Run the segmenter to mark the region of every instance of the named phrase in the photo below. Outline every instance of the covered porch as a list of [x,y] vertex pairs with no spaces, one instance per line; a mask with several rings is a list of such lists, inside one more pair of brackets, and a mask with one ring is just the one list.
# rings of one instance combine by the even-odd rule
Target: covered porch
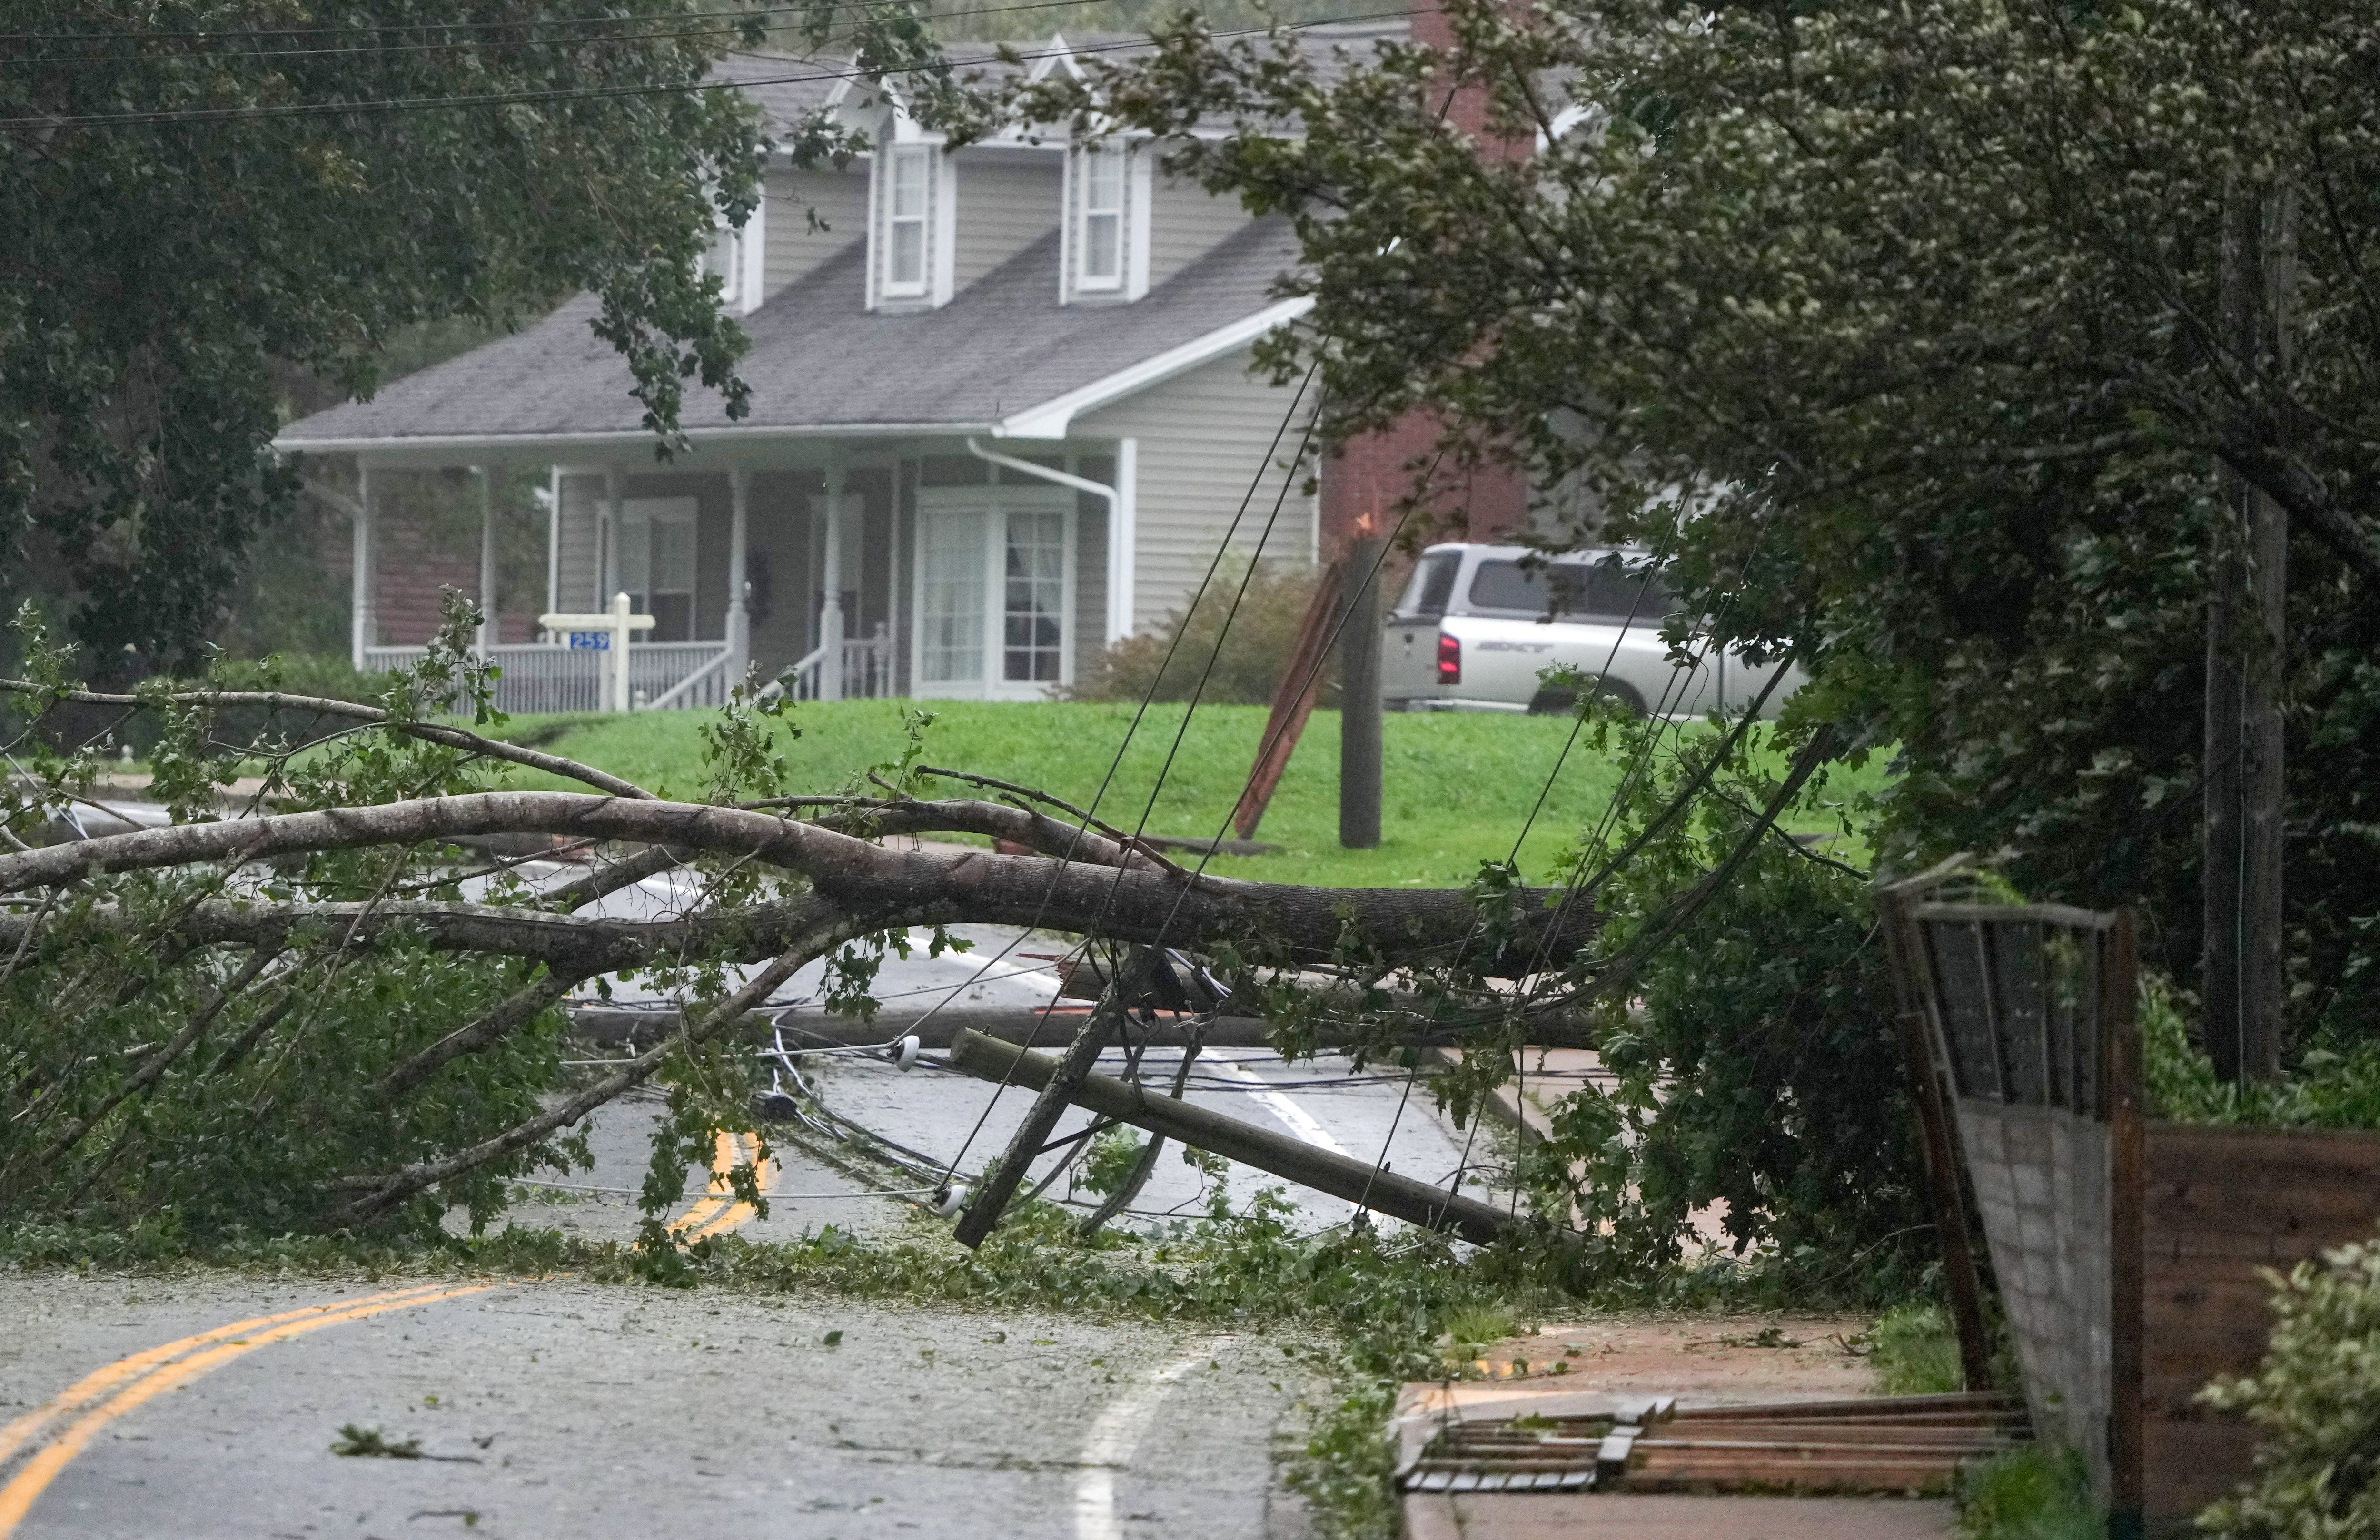
[[[1135,441],[1048,442],[919,435],[916,437],[703,443],[660,466],[638,445],[595,455],[571,443],[527,444],[468,461],[479,503],[480,653],[501,669],[495,704],[508,713],[602,711],[612,703],[609,654],[498,612],[498,552],[504,514],[493,491],[498,479],[541,467],[545,613],[600,611],[620,593],[654,624],[629,646],[630,709],[716,708],[738,682],[778,680],[807,700],[913,696],[989,699],[1043,699],[1067,688],[1103,647],[1133,631]],[[360,671],[388,671],[421,658],[427,639],[416,575],[391,569],[385,527],[391,481],[407,473],[459,467],[422,448],[359,455],[353,558],[353,663]]]

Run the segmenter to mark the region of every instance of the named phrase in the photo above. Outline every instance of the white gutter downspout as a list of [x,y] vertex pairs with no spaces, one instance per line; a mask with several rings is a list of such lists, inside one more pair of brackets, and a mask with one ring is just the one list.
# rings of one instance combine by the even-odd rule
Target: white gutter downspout
[[1136,439],[1122,439],[1117,445],[1115,486],[1104,485],[1073,474],[987,450],[972,436],[965,441],[970,454],[988,463],[1053,482],[1103,499],[1108,505],[1108,534],[1106,641],[1111,645],[1133,634],[1134,531],[1133,489],[1136,467]]

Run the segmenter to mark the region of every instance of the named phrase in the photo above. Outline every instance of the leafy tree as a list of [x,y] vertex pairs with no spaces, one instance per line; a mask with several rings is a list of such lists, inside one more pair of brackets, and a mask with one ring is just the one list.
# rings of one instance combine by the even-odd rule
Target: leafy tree
[[[1175,141],[1181,166],[1297,224],[1316,309],[1269,353],[1283,374],[1320,360],[1333,433],[1376,428],[1417,406],[1443,416],[1460,455],[1512,455],[1593,494],[1604,535],[1660,548],[1729,639],[1800,654],[1818,679],[1789,713],[1797,732],[1828,721],[1848,746],[1900,745],[1907,773],[1887,804],[1887,854],[1899,862],[1963,845],[2002,854],[2023,888],[2094,904],[2146,900],[2155,960],[2186,979],[2197,966],[2197,799],[2207,562],[2238,538],[2231,487],[2243,480],[2278,501],[2291,523],[2286,697],[2291,1008],[2298,1037],[2371,1028],[2380,816],[2380,398],[2370,386],[2380,331],[2372,269],[2380,222],[2374,7],[2367,4],[2066,6],[1934,0],[1885,7],[1566,0],[1528,7],[1451,0],[1451,49],[1402,44],[1325,68],[1283,40],[1219,40],[1186,21],[1151,56],[1038,89],[1025,110],[1176,133],[1201,122],[1229,130]],[[2293,200],[2298,210],[2289,346],[2243,349],[2225,318],[2226,224],[2244,204]]]
[[[368,394],[392,336],[425,321],[505,324],[574,289],[601,296],[595,330],[630,360],[648,424],[667,443],[691,379],[742,416],[746,392],[734,369],[746,342],[698,261],[719,221],[740,224],[757,200],[764,144],[758,113],[734,91],[699,89],[717,55],[771,35],[847,50],[891,69],[928,57],[923,32],[902,7],[722,12],[682,0],[638,0],[596,10],[525,0],[433,0],[395,20],[365,5],[176,0],[136,7],[16,1],[0,12],[0,201],[10,234],[0,252],[0,534],[13,587],[73,594],[75,635],[104,657],[133,651],[164,666],[190,661],[259,533],[288,512],[294,479],[267,454],[292,367]],[[853,147],[831,124],[798,124],[789,147],[798,157],[833,156]]]

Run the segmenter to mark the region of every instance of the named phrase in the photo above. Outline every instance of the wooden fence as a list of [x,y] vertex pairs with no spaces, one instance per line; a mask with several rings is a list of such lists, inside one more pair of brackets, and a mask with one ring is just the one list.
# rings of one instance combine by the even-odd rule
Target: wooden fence
[[[2254,1370],[2268,1347],[2270,1287],[2261,1275],[2372,1235],[2380,1219],[2380,1134],[2208,1127],[2149,1122],[2143,1114],[2131,918],[2056,906],[1940,902],[1941,872],[1881,892],[1900,998],[1913,1014],[1902,1038],[1930,1152],[1954,1151],[1980,1221],[2036,1433],[2082,1452],[2116,1537],[2185,1531],[2195,1513],[2251,1473],[2254,1428],[2194,1401],[2211,1377]],[[1961,1183],[1937,1177],[1937,1219],[1961,1250],[1967,1223]],[[1949,1268],[1967,1362],[1980,1359],[1981,1314]]]

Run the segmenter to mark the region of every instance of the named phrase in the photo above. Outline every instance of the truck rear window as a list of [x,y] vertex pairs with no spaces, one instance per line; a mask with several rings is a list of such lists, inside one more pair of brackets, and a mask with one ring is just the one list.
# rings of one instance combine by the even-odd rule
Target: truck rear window
[[1633,619],[1649,626],[1658,625],[1672,605],[1672,599],[1657,576],[1650,579],[1642,565],[1631,569],[1613,564],[1569,563],[1524,566],[1519,561],[1481,562],[1473,576],[1465,607],[1470,612],[1535,618]]
[[1461,562],[1459,552],[1442,552],[1422,556],[1415,567],[1403,596],[1393,612],[1398,618],[1438,619],[1445,614]]

